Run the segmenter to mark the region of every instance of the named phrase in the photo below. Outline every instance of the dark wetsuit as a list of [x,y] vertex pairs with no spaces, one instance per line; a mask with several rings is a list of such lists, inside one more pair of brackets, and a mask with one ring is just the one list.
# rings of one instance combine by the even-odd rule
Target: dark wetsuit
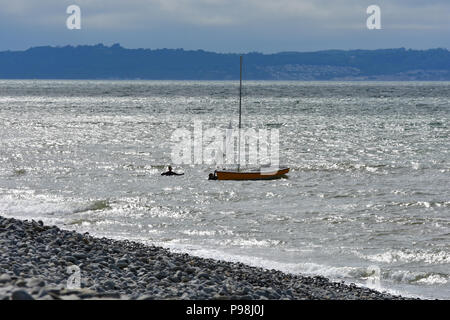
[[176,173],[172,171],[168,171],[163,173],[160,175],[165,176],[180,176],[185,174],[183,173]]
[[209,176],[208,180],[217,180],[218,179],[215,171],[214,174],[212,173],[209,174]]

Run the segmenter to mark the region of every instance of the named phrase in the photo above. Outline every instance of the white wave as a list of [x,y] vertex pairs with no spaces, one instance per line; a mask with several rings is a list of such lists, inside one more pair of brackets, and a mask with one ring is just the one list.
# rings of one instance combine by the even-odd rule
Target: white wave
[[38,195],[30,190],[11,190],[11,194],[1,195],[0,198],[0,213],[5,216],[35,219],[42,220],[50,224],[62,224],[66,222],[66,219],[68,215],[94,210],[101,210],[109,207],[108,201],[95,201],[67,200],[60,197],[48,195]]
[[423,168],[423,165],[421,163],[415,162],[411,162],[411,165],[414,170],[419,170]]
[[156,245],[168,248],[174,252],[183,253],[187,253],[202,258],[209,258],[226,261],[246,264],[251,266],[264,268],[265,269],[273,269],[288,273],[306,275],[321,275],[332,278],[341,278],[352,277],[360,273],[356,267],[335,267],[313,263],[304,263],[282,262],[259,257],[225,252],[220,250],[203,248],[203,247],[196,245],[187,245],[184,243],[177,243],[157,242]]
[[346,283],[353,283],[357,286],[362,287],[366,287],[394,295],[401,295],[405,297],[409,297],[426,298],[424,297],[388,287],[384,280],[375,286],[366,281],[368,276],[368,269],[364,267],[340,266],[341,267],[309,262],[300,262],[296,263],[290,262],[282,262],[268,259],[256,256],[230,253],[214,249],[208,249],[195,245],[189,245],[175,241],[176,242],[150,243],[160,246],[165,247],[174,252],[185,253],[202,258],[220,260],[235,263],[243,263],[247,265],[270,270],[272,269],[291,274],[307,276],[323,276],[333,281],[343,281]]
[[404,283],[414,284],[429,285],[443,285],[448,283],[449,279],[445,275],[433,273],[420,272],[416,272],[405,270],[398,270],[386,273],[386,278],[397,282]]
[[428,252],[424,250],[419,250],[415,251],[409,250],[393,250],[371,255],[360,255],[361,257],[375,262],[386,263],[404,262],[408,263],[413,262],[424,262],[430,264],[446,264],[450,263],[450,254],[446,252],[442,251],[436,252]]
[[260,240],[253,238],[248,239],[238,238],[235,238],[231,239],[223,240],[220,242],[228,246],[235,246],[248,248],[249,247],[277,247],[281,245],[283,241],[267,239],[269,240]]
[[417,282],[420,283],[428,285],[445,284],[449,283],[448,282],[448,279],[440,275],[436,274],[430,274],[432,275],[428,275],[428,276],[418,280]]
[[212,236],[216,234],[216,231],[212,230],[185,230],[180,233],[182,233],[187,235],[198,236]]

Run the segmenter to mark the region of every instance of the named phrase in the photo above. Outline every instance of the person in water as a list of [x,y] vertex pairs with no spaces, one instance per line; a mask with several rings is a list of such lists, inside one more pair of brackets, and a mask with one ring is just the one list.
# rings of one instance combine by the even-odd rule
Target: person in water
[[217,177],[216,171],[213,172],[215,173],[210,173],[209,176],[208,180],[215,180],[219,179]]
[[184,173],[177,173],[172,171],[172,167],[170,166],[168,166],[168,171],[161,174],[163,176],[171,176],[175,175],[177,176],[184,175]]

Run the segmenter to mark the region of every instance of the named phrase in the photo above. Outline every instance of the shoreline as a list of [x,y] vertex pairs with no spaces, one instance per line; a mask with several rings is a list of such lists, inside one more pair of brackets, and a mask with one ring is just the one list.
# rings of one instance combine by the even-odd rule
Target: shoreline
[[[83,234],[61,229],[55,226],[46,226],[40,221],[7,218],[0,216],[0,300],[19,300],[28,299],[51,300],[109,299],[166,300],[170,299],[193,300],[326,300],[398,300],[413,299],[341,282],[333,282],[322,276],[302,276],[250,266],[240,263],[201,258],[182,253],[175,253],[163,248],[131,241],[92,237],[87,233]],[[80,277],[68,274],[70,270],[79,271]],[[74,279],[73,285],[68,287],[68,277]],[[76,279],[80,279],[79,286]]]

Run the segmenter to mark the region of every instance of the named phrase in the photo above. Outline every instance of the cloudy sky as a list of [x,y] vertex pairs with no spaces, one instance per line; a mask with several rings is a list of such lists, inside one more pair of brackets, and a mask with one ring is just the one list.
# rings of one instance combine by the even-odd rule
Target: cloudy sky
[[[220,52],[242,52],[257,51],[267,53],[285,51],[306,51],[328,49],[367,49],[404,47],[418,49],[442,47],[450,49],[450,0],[66,0],[0,0],[0,50],[22,50],[34,46],[49,45],[110,44],[119,43],[126,48],[170,48],[201,49]],[[381,7],[382,30],[367,30],[367,7],[375,4]],[[66,21],[69,16],[66,12],[67,7],[74,4],[81,8],[81,30],[67,30]]]

